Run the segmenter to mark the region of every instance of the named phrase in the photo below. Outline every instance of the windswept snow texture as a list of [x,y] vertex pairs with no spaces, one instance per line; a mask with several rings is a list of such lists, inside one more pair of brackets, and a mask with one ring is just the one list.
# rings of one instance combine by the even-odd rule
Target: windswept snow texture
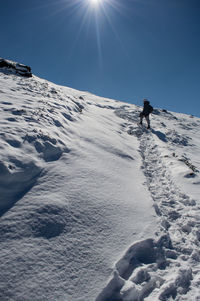
[[56,85],[36,77],[26,78],[7,72],[4,67],[0,72],[0,201],[0,301],[109,301],[174,300],[179,301],[200,300],[200,221],[200,202],[199,198],[200,186],[200,119],[156,108],[151,116],[152,131],[137,125],[140,107],[95,96],[91,94]]

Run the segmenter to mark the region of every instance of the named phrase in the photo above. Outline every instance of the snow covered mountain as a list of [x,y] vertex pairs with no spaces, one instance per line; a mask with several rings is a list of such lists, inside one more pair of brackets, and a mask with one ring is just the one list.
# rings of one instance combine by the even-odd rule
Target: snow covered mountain
[[[200,300],[200,195],[200,118],[156,109],[151,116],[151,130],[138,126],[138,117],[141,107],[95,96],[91,94],[56,85],[33,75],[26,77],[4,64],[0,69],[0,199],[0,301],[106,301],[177,300]],[[31,71],[23,65],[9,62],[13,66],[20,66],[20,70]]]

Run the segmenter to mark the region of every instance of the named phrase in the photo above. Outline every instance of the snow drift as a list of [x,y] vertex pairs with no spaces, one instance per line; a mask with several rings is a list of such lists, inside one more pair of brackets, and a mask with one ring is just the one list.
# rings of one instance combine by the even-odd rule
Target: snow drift
[[4,301],[30,300],[41,301],[47,300],[88,301],[195,300],[200,300],[199,288],[200,282],[200,226],[199,219],[200,161],[199,157],[200,143],[200,118],[156,109],[151,116],[152,131],[138,125],[138,116],[141,108],[137,106],[99,97],[88,93],[56,85],[35,76],[25,77],[12,68],[21,65],[12,61],[0,60],[0,119],[1,125],[0,142],[0,239],[1,243],[0,258],[0,299]]

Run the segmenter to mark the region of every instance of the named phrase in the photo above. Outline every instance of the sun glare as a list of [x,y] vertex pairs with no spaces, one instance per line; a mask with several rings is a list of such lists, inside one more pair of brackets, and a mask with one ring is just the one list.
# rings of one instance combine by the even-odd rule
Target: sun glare
[[101,1],[102,3],[102,0],[101,0],[89,0],[90,4],[91,4],[95,6],[99,5]]
[[[71,15],[75,18],[79,18],[80,20],[79,28],[75,37],[67,60],[69,61],[78,43],[83,32],[85,32],[86,40],[87,42],[89,33],[90,35],[96,34],[96,43],[99,62],[100,68],[103,64],[103,35],[105,31],[106,26],[110,26],[113,33],[115,37],[118,41],[126,56],[128,56],[122,41],[115,27],[113,22],[112,17],[114,13],[118,13],[127,18],[127,10],[125,4],[123,3],[127,1],[109,0],[72,0],[74,1],[66,0],[58,0],[61,2],[66,2],[66,6],[65,8],[71,11]],[[110,13],[112,9],[114,12]],[[130,0],[135,1],[137,0]],[[89,29],[92,28],[92,30]]]

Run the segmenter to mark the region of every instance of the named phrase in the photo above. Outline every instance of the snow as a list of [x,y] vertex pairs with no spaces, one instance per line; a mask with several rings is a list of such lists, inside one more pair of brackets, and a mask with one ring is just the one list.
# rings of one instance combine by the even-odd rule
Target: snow
[[4,67],[0,72],[0,119],[1,125],[0,142],[0,238],[1,242],[0,257],[0,300],[6,301],[31,300],[93,301],[176,300],[200,300],[199,288],[200,284],[200,225],[199,221],[200,161],[199,155],[200,145],[200,119],[195,117],[156,108],[151,116],[152,131],[137,125],[140,107],[96,96],[89,93],[59,86],[35,76],[27,78],[7,72]]

